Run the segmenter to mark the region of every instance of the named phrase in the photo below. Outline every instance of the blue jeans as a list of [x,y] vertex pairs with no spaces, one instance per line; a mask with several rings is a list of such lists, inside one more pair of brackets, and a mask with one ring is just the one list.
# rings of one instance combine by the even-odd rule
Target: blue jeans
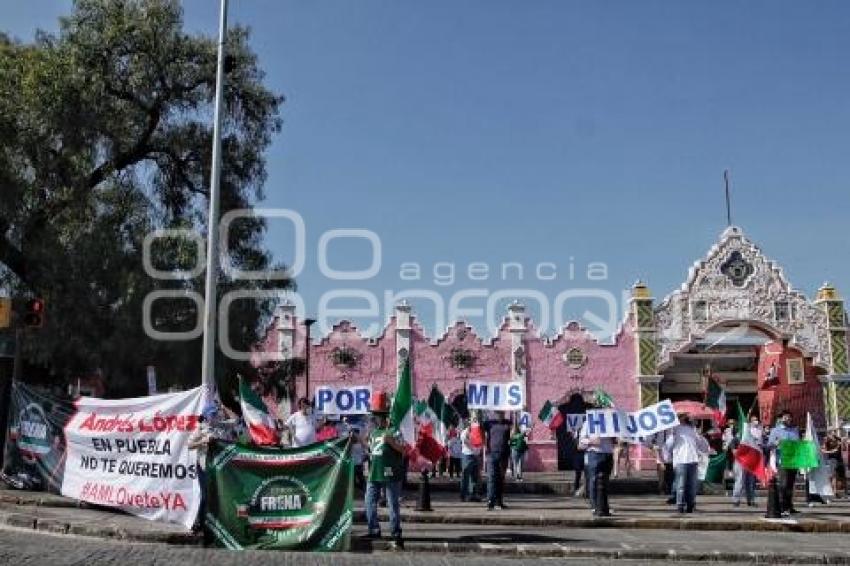
[[479,457],[476,455],[468,455],[464,454],[461,459],[462,463],[462,469],[461,486],[460,491],[462,500],[466,500],[477,496],[477,486],[479,473]]
[[699,484],[698,463],[679,464],[675,466],[676,482],[676,502],[679,511],[693,512],[695,505],[695,499]]
[[587,493],[591,507],[596,508],[597,500],[597,481],[606,481],[612,470],[613,464],[613,458],[612,454],[587,451],[587,462],[585,472],[588,486]]
[[366,514],[369,533],[380,535],[380,526],[377,515],[377,506],[381,488],[385,488],[386,492],[389,512],[391,531],[391,536],[396,537],[401,537],[402,532],[401,527],[399,503],[399,499],[401,494],[402,484],[401,480],[396,481],[380,482],[368,481],[365,496]]
[[502,505],[503,503],[504,466],[505,462],[502,454],[487,453],[488,463],[487,476],[488,474],[487,494],[489,506]]
[[511,462],[513,473],[515,478],[521,479],[523,474],[523,466],[526,450],[519,451],[511,447]]
[[745,470],[736,462],[733,467],[735,480],[733,490],[733,498],[736,502],[740,502],[742,494],[746,495],[746,500],[748,504],[754,503],[755,497],[756,478],[753,474]]

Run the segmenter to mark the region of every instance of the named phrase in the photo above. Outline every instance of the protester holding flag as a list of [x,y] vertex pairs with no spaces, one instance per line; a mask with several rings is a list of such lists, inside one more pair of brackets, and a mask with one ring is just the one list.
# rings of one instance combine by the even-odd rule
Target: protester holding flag
[[[755,498],[756,476],[749,467],[745,465],[739,455],[752,454],[759,460],[761,455],[760,444],[761,440],[759,420],[756,415],[751,415],[749,423],[743,424],[745,420],[742,409],[739,403],[738,408],[739,417],[737,421],[742,423],[742,428],[740,442],[734,447],[733,452],[734,469],[733,504],[736,507],[740,506],[742,494],[745,496],[747,505],[751,507],[755,506]],[[763,463],[756,465],[763,467]],[[758,434],[754,435],[755,430]]]
[[673,429],[666,442],[666,449],[670,451],[676,477],[677,509],[680,514],[694,512],[696,496],[699,483],[698,466],[700,455],[707,455],[710,450],[707,441],[697,432],[692,423],[689,415],[681,412],[678,416],[680,424]]
[[291,429],[292,447],[300,447],[315,443],[317,440],[317,423],[315,415],[313,414],[310,402],[307,398],[301,398],[298,402],[298,410],[289,417],[284,424]]
[[[727,422],[721,438],[723,452],[726,454],[727,462],[727,470],[732,470],[733,468],[734,460],[733,453],[740,443],[739,428],[738,430],[739,423],[743,424],[743,421],[740,417],[737,421],[733,418],[729,418]],[[739,413],[743,411],[740,410],[740,404],[738,404],[739,409]]]
[[369,471],[365,500],[368,529],[368,538],[381,538],[381,533],[377,515],[377,509],[381,488],[386,490],[390,519],[391,535],[399,546],[403,547],[400,513],[400,498],[404,476],[403,456],[407,447],[398,426],[391,425],[389,416],[390,410],[389,401],[385,392],[377,391],[372,394],[370,411],[375,419],[375,428],[369,436],[369,454],[370,458]]
[[478,480],[480,473],[481,461],[481,445],[477,446],[473,443],[472,436],[472,420],[466,420],[460,434],[461,448],[461,462],[462,472],[460,491],[460,500],[465,501],[479,502],[482,500],[478,496]]
[[779,475],[780,500],[781,512],[787,515],[798,513],[793,504],[794,486],[798,470],[782,467],[781,451],[779,449],[780,444],[783,440],[800,441],[800,435],[798,429],[792,425],[793,419],[789,410],[784,410],[780,413],[779,418],[768,439],[768,446],[771,451],[772,457]]

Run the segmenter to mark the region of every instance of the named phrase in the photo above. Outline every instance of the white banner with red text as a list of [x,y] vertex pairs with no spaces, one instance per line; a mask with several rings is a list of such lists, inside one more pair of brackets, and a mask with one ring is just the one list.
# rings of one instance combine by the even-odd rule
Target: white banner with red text
[[189,438],[198,425],[198,418],[204,406],[205,395],[201,387],[189,391],[138,398],[111,400],[83,397],[75,402],[76,412],[65,427],[67,454],[61,495],[96,504],[113,507],[150,520],[177,523],[190,528],[195,520],[200,502],[199,470],[196,453],[188,448]]

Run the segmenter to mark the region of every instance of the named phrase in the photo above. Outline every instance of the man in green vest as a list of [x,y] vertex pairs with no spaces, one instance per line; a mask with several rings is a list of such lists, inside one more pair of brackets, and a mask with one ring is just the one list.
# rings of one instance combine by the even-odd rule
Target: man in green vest
[[404,477],[403,457],[405,446],[401,433],[390,425],[389,417],[390,405],[386,392],[378,391],[371,396],[371,412],[375,420],[375,428],[369,436],[369,470],[365,501],[368,530],[368,538],[380,538],[381,533],[377,515],[377,507],[381,489],[385,489],[389,510],[391,534],[398,547],[403,548],[399,503]]

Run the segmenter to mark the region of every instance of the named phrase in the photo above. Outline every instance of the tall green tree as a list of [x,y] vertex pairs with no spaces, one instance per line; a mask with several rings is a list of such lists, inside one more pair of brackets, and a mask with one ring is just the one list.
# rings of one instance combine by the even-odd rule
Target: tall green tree
[[[204,277],[169,282],[152,278],[144,271],[142,254],[145,235],[162,228],[193,229],[205,237],[212,140],[212,118],[217,54],[215,38],[184,32],[182,8],[177,0],[76,0],[56,35],[39,32],[32,43],[22,43],[0,33],[0,282],[18,297],[43,296],[47,302],[46,327],[26,334],[25,350],[28,360],[42,363],[61,378],[101,369],[115,394],[143,389],[145,365],[155,365],[164,381],[190,385],[199,382],[201,339],[176,342],[153,340],[142,325],[143,301],[150,292],[162,289],[194,290],[203,295]],[[228,30],[222,153],[221,212],[250,207],[262,198],[266,171],[264,152],[281,127],[280,108],[284,99],[264,86],[264,74],[249,44],[249,30],[237,27]],[[241,269],[262,270],[276,267],[263,245],[264,221],[250,217],[232,224],[224,260]],[[271,309],[270,301],[239,301],[231,309],[229,336],[234,346],[244,350],[256,341],[260,325]],[[155,302],[151,320],[159,331],[191,330],[200,315],[189,300]],[[159,239],[152,247],[152,260],[157,269],[190,268],[198,258],[193,243],[172,239]],[[293,281],[235,281],[221,275],[219,290],[292,287]],[[219,357],[219,378],[231,375],[246,364]]]

